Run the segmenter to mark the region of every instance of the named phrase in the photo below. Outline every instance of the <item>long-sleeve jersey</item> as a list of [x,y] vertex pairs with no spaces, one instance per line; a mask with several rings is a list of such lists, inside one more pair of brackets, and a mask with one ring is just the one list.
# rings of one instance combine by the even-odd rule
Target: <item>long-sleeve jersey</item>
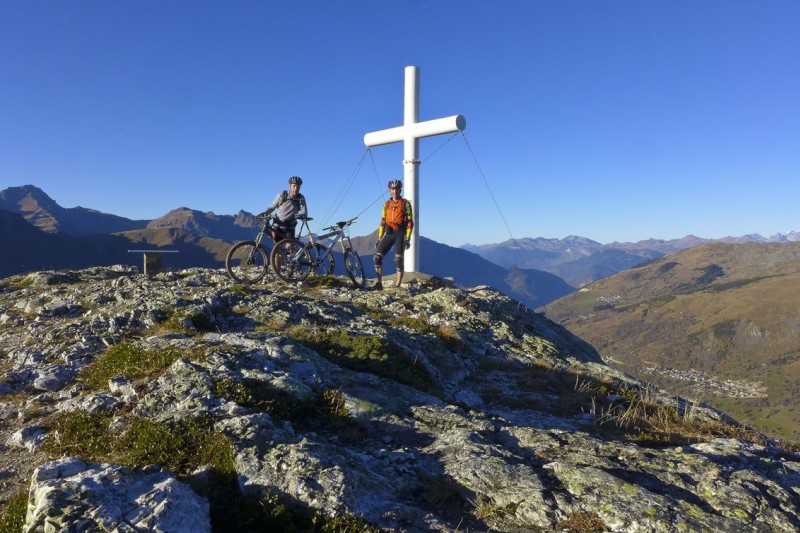
[[399,230],[401,226],[405,226],[405,237],[410,238],[414,224],[413,217],[413,211],[411,202],[403,198],[397,198],[396,200],[390,199],[384,203],[378,233],[378,238],[382,238],[387,226],[394,230]]
[[268,215],[276,210],[276,216],[283,222],[292,221],[299,217],[303,217],[307,216],[307,208],[304,196],[300,192],[291,197],[287,191],[283,191],[276,196],[272,203],[263,214]]

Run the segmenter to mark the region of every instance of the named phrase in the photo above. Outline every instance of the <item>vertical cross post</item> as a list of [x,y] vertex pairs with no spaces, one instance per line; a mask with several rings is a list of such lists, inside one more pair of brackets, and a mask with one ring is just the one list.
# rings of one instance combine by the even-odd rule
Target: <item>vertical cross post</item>
[[367,133],[364,137],[364,142],[367,147],[403,142],[404,146],[403,172],[405,188],[404,196],[411,201],[415,216],[415,223],[412,232],[411,246],[405,254],[404,268],[406,272],[419,272],[419,231],[421,216],[418,187],[419,173],[419,138],[465,130],[466,120],[461,114],[419,123],[419,68],[415,66],[406,66],[405,72],[404,121],[403,126]]

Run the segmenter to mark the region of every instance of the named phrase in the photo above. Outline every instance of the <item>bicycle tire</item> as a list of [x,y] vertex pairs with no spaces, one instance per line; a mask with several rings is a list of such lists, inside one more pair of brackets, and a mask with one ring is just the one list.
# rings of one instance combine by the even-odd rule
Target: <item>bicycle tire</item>
[[269,259],[266,250],[254,241],[241,241],[231,247],[226,256],[225,263],[226,269],[228,274],[235,282],[245,284],[252,284],[261,281],[267,273],[269,268]]
[[349,248],[344,251],[344,262],[347,273],[356,288],[364,288],[366,282],[366,278],[362,262],[358,254],[353,249]]
[[270,262],[274,271],[278,278],[285,282],[290,283],[298,282],[307,278],[313,269],[313,265],[311,257],[308,251],[301,242],[295,239],[285,239],[276,244],[270,255]]
[[310,242],[306,247],[311,257],[313,265],[313,270],[315,274],[320,276],[329,275],[333,275],[335,267],[335,263],[333,254],[328,249],[322,245],[317,243],[311,244]]

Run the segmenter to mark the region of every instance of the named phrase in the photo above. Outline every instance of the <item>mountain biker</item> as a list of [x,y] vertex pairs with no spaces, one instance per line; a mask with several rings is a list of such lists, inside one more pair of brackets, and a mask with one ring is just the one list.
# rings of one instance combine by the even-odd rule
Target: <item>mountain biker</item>
[[401,285],[404,269],[404,251],[410,247],[410,240],[413,227],[413,212],[411,202],[401,197],[402,183],[397,178],[388,182],[391,198],[384,203],[378,233],[378,241],[373,259],[377,276],[376,290],[382,290],[382,263],[384,255],[394,246],[395,250],[395,261],[397,272],[397,286]]
[[301,178],[297,176],[293,176],[288,179],[289,187],[288,191],[285,190],[278,194],[272,203],[265,211],[258,215],[259,218],[265,218],[275,211],[276,222],[273,226],[274,230],[273,238],[276,243],[287,238],[295,238],[295,231],[297,223],[297,219],[301,219],[307,216],[307,209],[305,197],[299,191],[303,182]]

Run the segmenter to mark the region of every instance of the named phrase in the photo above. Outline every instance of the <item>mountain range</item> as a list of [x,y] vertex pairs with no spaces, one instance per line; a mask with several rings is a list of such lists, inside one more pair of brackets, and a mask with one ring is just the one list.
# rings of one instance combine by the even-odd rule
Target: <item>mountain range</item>
[[594,346],[605,360],[620,370],[675,393],[697,398],[729,413],[739,420],[785,438],[800,439],[800,408],[797,404],[800,386],[800,242],[764,243],[735,243],[707,242],[692,248],[676,252],[594,282],[567,296],[545,306],[542,312]]
[[[243,211],[233,215],[219,215],[180,207],[154,220],[132,220],[83,207],[63,208],[38,187],[28,186],[12,187],[0,192],[0,246],[9,251],[0,258],[0,277],[43,269],[81,268],[95,265],[138,264],[142,255],[132,254],[128,250],[152,247],[175,249],[180,252],[169,257],[168,264],[177,268],[194,267],[221,267],[231,244],[237,241],[254,239],[259,227],[254,215]],[[499,266],[469,251],[451,247],[422,237],[420,267],[423,272],[443,277],[449,277],[462,286],[491,285],[533,309],[572,292],[574,288],[555,275],[541,270]],[[353,238],[353,246],[361,256],[368,275],[374,277],[375,273],[372,258],[376,238],[374,234]],[[384,261],[384,274],[394,274],[393,259]],[[344,273],[339,259],[337,273]]]
[[471,251],[498,265],[508,268],[515,266],[528,269],[540,269],[559,276],[572,286],[578,288],[599,279],[673,252],[690,248],[708,242],[746,243],[789,242],[800,241],[800,232],[791,231],[786,234],[776,234],[767,238],[757,234],[717,239],[706,239],[691,235],[672,240],[649,239],[636,242],[617,242],[603,244],[584,237],[570,236],[563,239],[532,238],[510,239],[501,243],[477,245],[465,244],[461,248]]

